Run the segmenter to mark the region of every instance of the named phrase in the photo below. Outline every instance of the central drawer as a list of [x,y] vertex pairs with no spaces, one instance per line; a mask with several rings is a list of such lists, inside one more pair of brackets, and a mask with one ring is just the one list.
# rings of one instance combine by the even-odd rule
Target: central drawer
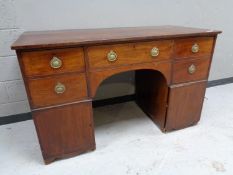
[[107,67],[111,67],[123,65],[133,64],[145,62],[150,62],[168,59],[170,59],[172,54],[173,41],[171,40],[164,40],[160,41],[142,42],[134,43],[120,44],[108,45],[94,46],[87,48],[88,57],[89,65],[90,69],[102,68]]
[[30,94],[31,106],[34,108],[42,107],[73,102],[87,98],[87,87],[85,75],[84,73],[79,74],[75,73],[72,73],[72,74],[53,76],[45,78],[32,79],[28,79],[28,89]]

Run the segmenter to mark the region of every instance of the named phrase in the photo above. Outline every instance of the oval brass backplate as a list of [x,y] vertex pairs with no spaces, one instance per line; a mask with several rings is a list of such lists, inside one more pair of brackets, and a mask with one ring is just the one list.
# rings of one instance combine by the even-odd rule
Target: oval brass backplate
[[65,92],[66,88],[64,84],[60,83],[57,83],[54,89],[57,94],[61,94]]
[[54,56],[51,60],[50,62],[50,66],[55,69],[60,68],[62,66],[62,62],[59,58]]
[[112,49],[107,55],[108,60],[109,62],[113,62],[117,60],[117,56],[116,51],[115,53]]
[[151,56],[153,57],[157,57],[159,54],[159,49],[156,47],[155,47],[151,49]]
[[192,74],[196,72],[196,66],[193,64],[189,66],[188,70],[189,74]]
[[192,49],[191,49],[193,53],[198,53],[199,51],[199,46],[196,42],[192,47]]

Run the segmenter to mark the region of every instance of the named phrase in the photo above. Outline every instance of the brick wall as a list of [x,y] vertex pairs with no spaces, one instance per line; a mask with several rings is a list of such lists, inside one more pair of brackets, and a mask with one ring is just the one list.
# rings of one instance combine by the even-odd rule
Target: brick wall
[[19,113],[24,113],[29,111],[29,108],[24,86],[15,52],[10,49],[10,46],[15,39],[22,33],[22,29],[19,28],[17,21],[17,17],[15,12],[16,10],[15,2],[10,0],[0,0],[0,117],[3,116],[11,115]]
[[[10,46],[13,42],[23,31],[34,30],[48,30],[61,29],[84,28],[116,27],[129,26],[139,26],[162,25],[168,24],[218,29],[223,30],[224,33],[218,39],[216,50],[210,76],[211,80],[230,77],[233,76],[233,56],[232,52],[233,34],[233,22],[231,18],[232,12],[233,1],[225,0],[220,1],[218,0],[207,1],[203,0],[156,0],[119,0],[115,1],[105,0],[49,0],[45,1],[29,0],[0,0],[0,117],[13,114],[22,113],[30,111],[28,104],[27,99],[18,64],[14,51],[10,51]],[[114,77],[104,82],[98,92],[97,99],[128,94],[133,93],[134,89],[133,84],[133,73],[127,73],[127,74]]]

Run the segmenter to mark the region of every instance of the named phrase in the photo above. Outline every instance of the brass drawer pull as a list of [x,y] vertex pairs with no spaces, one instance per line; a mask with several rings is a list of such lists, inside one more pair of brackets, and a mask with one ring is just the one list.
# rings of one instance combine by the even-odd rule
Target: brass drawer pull
[[62,66],[62,62],[59,58],[54,56],[51,60],[50,62],[50,66],[55,69],[60,68]]
[[191,49],[193,53],[198,53],[199,51],[199,46],[196,42],[192,47],[192,49]]
[[151,49],[151,56],[153,57],[157,57],[159,54],[159,49],[156,47],[155,47]]
[[196,66],[193,64],[189,66],[188,70],[189,74],[194,74],[196,71]]
[[64,84],[58,82],[55,87],[54,89],[57,94],[61,94],[65,92],[66,88]]
[[112,49],[107,55],[108,60],[109,62],[113,62],[117,60],[117,56],[116,51],[115,53]]

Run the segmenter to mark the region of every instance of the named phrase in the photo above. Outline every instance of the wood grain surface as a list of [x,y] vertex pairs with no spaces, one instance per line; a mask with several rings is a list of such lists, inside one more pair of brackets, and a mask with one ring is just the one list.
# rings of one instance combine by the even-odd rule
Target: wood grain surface
[[[57,49],[49,50],[37,51],[25,52],[21,52],[21,57],[22,63],[24,67],[24,72],[26,77],[30,77],[41,76],[58,74],[62,73],[77,72],[84,72],[85,70],[84,57],[83,49],[81,48],[72,48],[70,49]],[[54,69],[50,66],[50,62],[51,60],[54,56],[58,58],[62,61],[62,66],[59,68]]]
[[176,26],[172,26],[166,25],[168,26],[159,26],[137,27],[127,27],[117,28],[95,29],[77,29],[71,30],[49,31],[44,31],[26,32],[22,35],[19,38],[12,46],[11,48],[16,50],[23,49],[35,49],[64,47],[77,46],[90,45],[110,43],[137,41],[147,40],[151,40],[169,38],[187,37],[198,36],[214,36],[222,32],[214,30],[193,28]]
[[90,94],[91,98],[94,98],[96,94],[96,92],[101,83],[106,79],[113,75],[124,72],[138,70],[152,70],[161,72],[161,73],[165,78],[167,84],[169,85],[171,80],[171,62],[167,61],[168,62],[154,62],[150,63],[136,64],[125,66],[117,67],[119,68],[105,69],[103,70],[90,72],[89,76],[90,86]]
[[[138,63],[143,63],[148,62],[159,61],[169,59],[171,58],[173,51],[173,41],[169,40],[161,40],[163,41],[142,42],[134,43],[122,44],[110,45],[94,46],[87,48],[88,56],[88,60],[90,69],[100,68],[102,69],[106,67],[112,67],[126,65]],[[110,62],[107,57],[107,55],[111,50],[115,52],[117,55],[117,60],[113,62]],[[155,47],[159,49],[159,55],[155,57],[151,57],[151,49]]]
[[[210,56],[212,52],[214,41],[214,37],[195,37],[191,38],[179,39],[175,40],[174,51],[174,58],[179,59],[194,57],[206,56]],[[192,51],[192,47],[195,43],[196,44],[199,46],[199,50],[197,53],[193,53]]]
[[[73,73],[72,74],[56,76],[46,77],[47,78],[32,79],[28,80],[28,84],[31,101],[31,105],[33,109],[37,108],[67,103],[78,101],[85,99],[87,99],[87,87],[85,75],[84,73],[81,74]],[[58,94],[55,91],[55,86],[59,83],[60,83],[64,85],[66,89],[64,93]]]
[[[172,83],[174,84],[188,82],[192,81],[205,80],[208,78],[208,74],[210,63],[210,58],[208,57],[202,57],[204,58],[196,59],[188,59],[180,61],[178,61],[173,64]],[[193,65],[196,67],[196,71],[192,74],[189,73],[188,70],[191,65]]]
[[168,86],[166,82],[166,79],[160,72],[151,70],[137,70],[135,76],[136,101],[140,108],[151,118],[154,123],[158,125],[158,126],[162,131],[164,128],[167,108]]
[[165,131],[170,131],[184,128],[196,124],[200,119],[203,102],[206,88],[206,81],[202,82],[194,83],[193,84],[177,87],[173,87],[170,89],[169,98],[167,117],[166,118]]
[[33,117],[39,139],[42,152],[46,165],[47,164],[57,159],[68,157],[80,154],[95,149],[94,128],[91,103],[89,102],[68,105],[51,109],[42,110],[33,112]]

